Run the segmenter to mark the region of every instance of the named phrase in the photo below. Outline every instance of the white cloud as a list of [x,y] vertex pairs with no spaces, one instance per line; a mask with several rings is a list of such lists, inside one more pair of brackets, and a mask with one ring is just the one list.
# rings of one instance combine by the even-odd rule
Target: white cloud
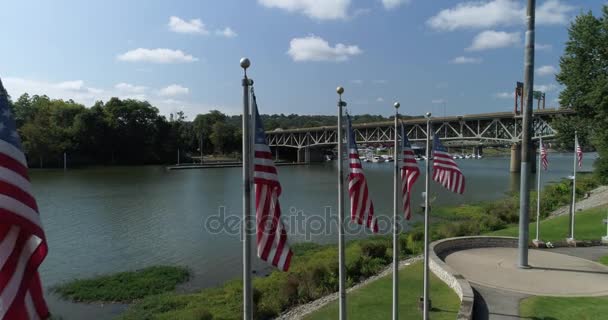
[[512,98],[514,95],[514,93],[504,92],[499,92],[494,95],[494,97],[502,99]]
[[547,65],[537,68],[536,71],[537,75],[542,76],[555,75],[557,72],[558,74],[558,69],[555,67],[551,65]]
[[73,81],[69,81],[61,82],[54,85],[59,89],[64,90],[75,91],[79,91],[83,89],[84,85],[84,81],[82,80],[77,80]]
[[540,51],[541,50],[547,50],[547,51],[552,49],[552,45],[550,44],[535,43],[535,49]]
[[303,14],[311,18],[321,20],[325,20],[346,19],[348,16],[348,10],[352,0],[258,0],[259,3],[264,6],[270,8],[277,8],[285,10],[289,12],[295,12]]
[[471,45],[471,46],[466,49],[468,51],[478,51],[490,49],[494,49],[514,46],[521,43],[521,32],[513,32],[511,33],[499,31],[488,30],[482,32],[475,36]]
[[570,12],[576,9],[574,6],[571,6],[559,0],[547,0],[539,6],[536,10],[536,22],[541,25],[562,25],[567,24],[570,18],[569,17]]
[[228,38],[233,38],[237,36],[238,34],[233,30],[229,27],[226,27],[226,28],[214,31],[217,36],[222,36]]
[[379,97],[375,100],[378,102],[384,102],[384,98],[380,97]]
[[[498,26],[505,26],[520,25],[525,23],[526,15],[526,9],[524,5],[521,1],[507,0],[494,0],[492,1],[471,1],[458,4],[455,7],[441,10],[438,14],[430,18],[427,23],[432,29],[443,31],[452,31],[460,29],[477,29],[490,28]],[[564,24],[568,22],[568,14],[576,8],[558,0],[547,0],[541,5],[537,7],[536,18],[536,23],[540,25],[547,25]]]
[[145,92],[147,88],[144,86],[140,86],[127,83],[122,82],[124,83],[119,83],[114,86],[115,89],[121,92],[134,93],[141,93]]
[[290,47],[287,53],[291,56],[293,60],[298,62],[305,61],[346,61],[352,56],[358,55],[362,53],[362,51],[357,45],[346,45],[339,43],[332,47],[327,41],[317,36],[312,35],[304,38],[293,38],[290,42]]
[[478,64],[482,62],[482,59],[477,57],[472,57],[460,56],[451,60],[451,63],[454,64]]
[[169,20],[168,26],[171,31],[179,33],[198,34],[209,34],[209,32],[206,28],[203,22],[199,19],[194,19],[187,21],[175,16],[171,16]]
[[534,85],[534,90],[537,91],[545,92],[545,93],[554,91],[558,89],[558,86],[555,84],[551,83],[551,84],[538,85]]
[[383,5],[385,9],[389,10],[394,9],[400,6],[406,4],[408,4],[412,1],[410,0],[381,0]]
[[159,91],[159,95],[167,97],[181,95],[188,94],[189,92],[189,88],[184,87],[177,84],[172,84],[168,86],[164,88],[163,88]]
[[198,58],[191,56],[193,55],[186,54],[180,50],[175,50],[163,48],[151,49],[140,48],[131,50],[117,56],[117,59],[121,61],[132,62],[140,62],[161,63],[165,64],[172,63],[181,63],[198,61]]

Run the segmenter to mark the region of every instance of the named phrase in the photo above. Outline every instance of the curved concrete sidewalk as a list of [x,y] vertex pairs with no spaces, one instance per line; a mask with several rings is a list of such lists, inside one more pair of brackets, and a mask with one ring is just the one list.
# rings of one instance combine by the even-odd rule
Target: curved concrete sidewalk
[[453,252],[445,257],[445,262],[472,283],[488,287],[531,295],[554,296],[601,296],[608,295],[608,267],[595,262],[567,255],[538,250],[530,250],[529,257],[530,269],[520,269],[516,266],[518,253],[516,248],[478,248]]

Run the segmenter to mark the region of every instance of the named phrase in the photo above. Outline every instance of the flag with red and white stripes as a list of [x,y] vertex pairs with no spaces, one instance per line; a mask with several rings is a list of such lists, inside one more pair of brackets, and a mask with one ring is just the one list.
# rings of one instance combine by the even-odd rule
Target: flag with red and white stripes
[[49,312],[44,297],[38,269],[47,254],[48,249],[43,228],[29,178],[26,158],[21,148],[21,143],[8,102],[8,96],[0,80],[0,319],[7,320],[42,319],[48,318]]
[[257,108],[257,103],[252,89],[253,111],[255,117],[254,134],[254,168],[253,172],[255,191],[256,215],[257,237],[257,253],[259,258],[269,263],[283,271],[288,271],[293,253],[287,241],[287,232],[281,219],[281,207],[278,199],[281,194],[282,189],[279,181],[276,167],[272,158],[272,154],[270,149],[266,142],[266,138],[262,123]]
[[541,140],[540,145],[540,150],[541,164],[544,170],[547,170],[548,168],[549,161],[548,160],[547,151],[544,145]]
[[578,136],[575,135],[576,156],[577,158],[579,168],[582,168],[583,152],[578,140]]
[[350,201],[351,215],[351,219],[360,225],[364,225],[370,229],[375,233],[378,232],[377,220],[374,216],[374,208],[373,203],[370,197],[366,180],[359,157],[358,150],[356,143],[356,139],[352,128],[350,116],[347,114],[348,146],[349,172],[348,179],[348,185]]
[[411,212],[411,191],[414,184],[417,180],[420,174],[415,157],[415,155],[412,149],[407,136],[404,125],[402,123],[401,128],[402,145],[403,163],[401,169],[401,180],[402,192],[403,208],[406,219],[410,220],[412,215]]
[[433,180],[439,183],[449,190],[455,193],[463,194],[465,190],[465,178],[452,156],[448,153],[446,148],[442,145],[438,137],[435,134],[433,144]]

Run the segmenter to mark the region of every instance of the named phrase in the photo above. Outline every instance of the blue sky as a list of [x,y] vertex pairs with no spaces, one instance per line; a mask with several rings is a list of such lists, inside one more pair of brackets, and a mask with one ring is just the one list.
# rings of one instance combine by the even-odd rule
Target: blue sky
[[[261,113],[335,114],[335,86],[342,85],[346,90],[344,97],[352,113],[391,114],[393,101],[400,100],[403,114],[421,114],[430,110],[439,116],[445,111],[449,115],[512,110],[514,82],[523,80],[524,1],[508,0],[464,1],[386,0],[121,0],[88,1],[66,0],[45,1],[22,0],[3,3],[0,18],[4,46],[0,53],[0,76],[14,99],[26,91],[32,94],[46,94],[54,98],[71,98],[90,107],[98,99],[106,100],[112,96],[147,99],[165,114],[182,110],[190,117],[214,108],[233,115],[240,112],[242,71],[237,62],[245,55],[253,62],[248,74],[254,79]],[[567,26],[576,14],[590,9],[597,15],[606,0],[538,0],[536,71],[535,85],[547,92],[547,104],[555,107],[559,88],[554,78],[567,36]]]

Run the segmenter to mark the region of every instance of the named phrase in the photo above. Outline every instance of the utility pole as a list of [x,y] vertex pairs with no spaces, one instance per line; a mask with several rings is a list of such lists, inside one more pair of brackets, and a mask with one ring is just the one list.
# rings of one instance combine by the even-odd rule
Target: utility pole
[[528,0],[527,7],[527,27],[525,45],[524,95],[526,103],[523,112],[522,128],[521,161],[520,202],[519,231],[518,247],[519,249],[519,259],[518,266],[521,268],[529,268],[528,261],[529,221],[529,196],[530,192],[529,179],[531,170],[530,155],[532,127],[533,92],[534,74],[535,30],[535,0]]

